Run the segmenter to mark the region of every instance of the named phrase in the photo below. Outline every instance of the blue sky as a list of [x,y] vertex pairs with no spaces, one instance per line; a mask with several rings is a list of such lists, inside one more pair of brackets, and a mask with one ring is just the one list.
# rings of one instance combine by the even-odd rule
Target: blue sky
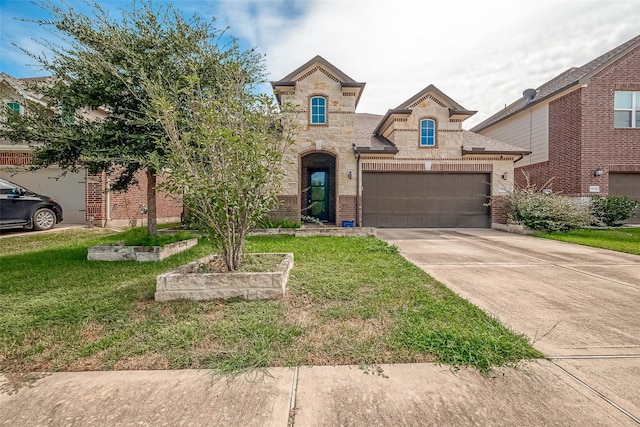
[[[229,27],[230,33],[239,38],[245,48],[256,47],[265,57],[270,80],[278,80],[316,55],[321,55],[355,80],[367,83],[357,111],[382,114],[400,104],[431,83],[466,108],[479,112],[463,124],[467,129],[520,97],[524,89],[537,87],[572,66],[580,66],[640,33],[640,0],[460,0],[456,1],[368,0],[238,0],[232,1],[174,0],[173,4],[189,15],[197,13],[206,18],[216,17],[218,28]],[[34,39],[52,37],[35,24],[18,21],[14,18],[43,18],[43,11],[28,0],[0,0],[0,70],[16,77],[25,77],[47,74],[27,65],[31,60],[11,44],[17,44],[33,52],[43,51]],[[131,0],[101,0],[100,5],[114,13],[120,8],[130,6]],[[80,0],[66,0],[79,11],[84,7]]]

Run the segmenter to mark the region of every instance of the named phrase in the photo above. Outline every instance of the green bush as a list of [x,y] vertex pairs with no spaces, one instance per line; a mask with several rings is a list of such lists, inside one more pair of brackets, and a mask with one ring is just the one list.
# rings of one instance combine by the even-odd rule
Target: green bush
[[285,219],[274,220],[266,218],[259,222],[258,227],[263,229],[274,228],[282,228],[289,229],[300,228],[301,225],[299,223]]
[[534,185],[528,185],[523,188],[516,188],[513,192],[502,199],[510,221],[517,224],[522,224],[530,228],[538,230],[567,232],[573,229],[588,227],[593,221],[589,205],[582,203],[578,200],[555,194],[547,190],[540,191]]
[[591,199],[591,211],[595,220],[593,225],[602,225],[613,226],[618,224],[625,220],[634,216],[634,211],[640,206],[640,202],[630,200],[625,196],[612,196],[606,197],[596,196]]
[[150,236],[145,227],[135,227],[117,235],[118,241],[124,241],[124,244],[130,246],[163,246],[180,241],[191,239],[195,237],[192,232],[183,231],[179,231],[169,234],[159,234],[154,236]]

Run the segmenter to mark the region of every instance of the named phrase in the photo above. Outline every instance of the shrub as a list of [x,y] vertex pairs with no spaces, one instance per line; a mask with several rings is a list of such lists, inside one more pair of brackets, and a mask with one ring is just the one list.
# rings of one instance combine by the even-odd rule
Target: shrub
[[589,205],[578,200],[555,194],[548,190],[539,190],[533,185],[529,183],[527,178],[527,185],[523,187],[516,187],[513,192],[502,198],[509,220],[514,223],[521,224],[536,230],[568,232],[573,229],[588,227],[593,221]]
[[625,220],[634,216],[634,211],[640,206],[640,202],[630,200],[625,196],[612,196],[606,197],[596,196],[591,199],[591,211],[595,220],[593,225],[599,225],[604,224],[608,226],[614,226]]

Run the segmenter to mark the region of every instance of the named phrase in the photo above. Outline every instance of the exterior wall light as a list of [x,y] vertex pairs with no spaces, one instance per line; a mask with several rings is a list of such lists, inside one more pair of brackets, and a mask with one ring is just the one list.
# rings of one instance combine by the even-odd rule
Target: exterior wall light
[[604,171],[601,167],[598,167],[594,172],[594,177],[598,177],[602,175],[603,175]]
[[503,180],[507,180],[508,176],[508,174],[509,173],[505,172],[501,175],[501,177]]
[[352,179],[352,172],[350,169],[348,172],[348,179]]

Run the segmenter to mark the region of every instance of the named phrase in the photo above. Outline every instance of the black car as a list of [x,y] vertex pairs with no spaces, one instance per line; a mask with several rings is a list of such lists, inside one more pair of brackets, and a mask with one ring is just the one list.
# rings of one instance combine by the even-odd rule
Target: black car
[[47,230],[52,228],[63,220],[63,211],[61,206],[53,199],[47,196],[40,195],[21,186],[12,182],[0,178],[0,228],[9,228],[20,227],[31,228],[35,230]]

